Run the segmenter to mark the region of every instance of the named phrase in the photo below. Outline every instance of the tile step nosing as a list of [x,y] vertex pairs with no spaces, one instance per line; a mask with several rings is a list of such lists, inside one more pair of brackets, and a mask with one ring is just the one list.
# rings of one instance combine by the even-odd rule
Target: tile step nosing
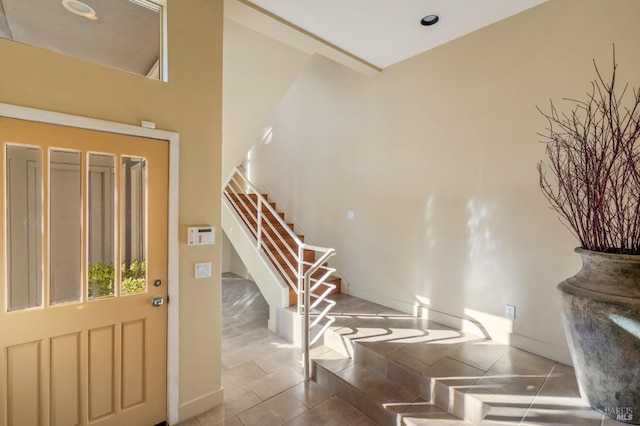
[[[453,387],[422,375],[420,372],[414,371],[407,374],[414,374],[417,381],[428,380],[429,383],[424,386],[420,386],[419,396],[443,410],[472,425],[479,425],[491,408],[489,405],[482,401]],[[395,383],[406,388],[410,391],[415,393],[415,390],[410,389],[404,384],[388,376],[388,370],[389,360],[385,355],[383,371],[378,368],[370,368],[366,362],[362,363],[363,352],[367,351],[376,352],[362,346],[356,341],[349,339],[342,338],[341,345],[330,344],[336,342],[336,339],[325,339],[325,344],[334,350],[347,356],[353,358],[355,363],[374,372]],[[326,370],[331,374],[336,374]]]
[[349,405],[355,410],[372,421],[379,425],[386,426],[395,426],[397,422],[394,414],[386,410],[383,404],[370,398],[364,390],[360,389],[355,385],[349,382],[321,364],[314,361],[315,365],[313,379],[319,384],[332,392],[336,396]]

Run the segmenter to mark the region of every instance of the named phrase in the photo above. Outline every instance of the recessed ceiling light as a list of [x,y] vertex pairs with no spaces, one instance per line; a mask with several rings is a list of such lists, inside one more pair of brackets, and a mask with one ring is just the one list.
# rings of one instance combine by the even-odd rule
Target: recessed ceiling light
[[77,15],[82,16],[88,19],[95,20],[97,19],[96,13],[94,9],[88,5],[80,1],[76,0],[62,0],[62,3],[65,8],[71,12]]
[[439,16],[437,15],[427,15],[422,18],[420,22],[422,26],[429,26],[433,25],[439,21]]

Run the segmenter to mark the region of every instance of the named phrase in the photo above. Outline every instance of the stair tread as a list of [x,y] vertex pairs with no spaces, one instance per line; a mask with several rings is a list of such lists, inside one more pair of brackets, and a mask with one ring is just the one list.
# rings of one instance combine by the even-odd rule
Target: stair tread
[[[417,393],[410,391],[407,387],[340,353],[332,349],[313,358],[316,380],[367,416],[381,425],[398,425],[398,418],[402,418],[402,425],[408,425],[436,424],[441,421],[452,422],[461,422],[462,418]],[[487,408],[480,405],[473,408],[483,411],[482,418],[487,414]],[[482,420],[476,416],[473,424],[477,424]]]
[[406,389],[401,385],[369,369],[359,365],[338,352],[331,350],[316,356],[312,355],[316,368],[316,380],[337,396],[377,423],[383,425],[396,425],[399,418],[403,420],[403,424],[421,424],[425,419],[459,421],[456,417]]
[[[513,407],[509,410],[516,416],[521,416],[526,424],[526,409],[539,397],[554,397],[557,390],[552,384],[545,388],[546,379],[554,372],[553,377],[563,376],[568,380],[575,380],[569,367],[537,355],[475,335],[467,333],[400,313],[394,314],[388,311],[381,314],[374,314],[362,319],[346,318],[337,321],[324,336],[324,344],[354,357],[352,370],[364,368],[384,377],[420,396],[424,403],[411,405],[412,416],[405,415],[407,410],[403,411],[403,424],[426,424],[422,419],[450,418],[428,405],[434,405],[465,424],[482,425],[495,416],[503,416],[505,407],[512,403],[514,394],[525,408]],[[347,372],[336,371],[335,374],[343,379],[348,377]],[[393,330],[390,335],[380,334],[380,327],[386,330]],[[352,374],[355,387],[362,380]],[[339,297],[335,312],[341,312]],[[580,398],[576,388],[574,398]]]

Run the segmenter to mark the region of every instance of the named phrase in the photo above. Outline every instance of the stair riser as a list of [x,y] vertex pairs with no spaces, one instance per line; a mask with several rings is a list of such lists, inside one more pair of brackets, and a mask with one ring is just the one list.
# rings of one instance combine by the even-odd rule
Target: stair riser
[[491,407],[480,400],[469,395],[463,391],[455,388],[461,382],[449,383],[440,381],[429,377],[398,363],[382,354],[370,349],[366,345],[343,337],[332,330],[328,330],[323,337],[323,343],[336,351],[351,357],[358,364],[401,385],[427,401],[472,425],[479,425],[488,413]]
[[[269,233],[275,237],[276,235],[280,235],[289,239],[289,230],[293,231],[294,227],[293,224],[286,224],[289,226],[282,226],[279,222],[266,206],[264,206],[263,211],[265,223],[262,224],[264,231]],[[237,209],[240,211],[240,215],[245,223],[251,228],[255,230],[257,229],[257,208],[251,204],[246,202],[243,204],[240,202],[236,202]],[[278,213],[281,219],[285,218],[285,213]],[[276,206],[275,203],[269,203],[275,211]]]
[[[256,206],[257,201],[252,201],[245,199],[240,200],[232,197],[232,203],[236,206],[238,210],[242,211],[244,213],[250,212],[255,215],[257,208],[257,204]],[[276,203],[270,203],[272,202],[262,205],[262,211],[265,213],[270,213],[271,210],[276,210]],[[272,206],[270,210],[268,206]]]
[[375,422],[379,425],[386,426],[394,426],[397,424],[395,414],[388,411],[379,403],[370,399],[364,392],[327,369],[320,364],[314,363],[313,374],[313,379],[322,386],[329,390],[338,397]]
[[[268,226],[267,224],[271,224],[275,226],[280,225],[280,221],[276,219],[272,213],[263,213],[263,216],[261,220],[264,228]],[[253,211],[252,214],[245,216],[248,222],[254,225],[258,222],[258,218]],[[284,214],[280,214],[280,218],[284,221]],[[289,224],[290,227],[293,227],[293,225]]]
[[[288,227],[278,224],[269,225],[267,224],[263,224],[262,231],[264,233],[266,233],[271,236],[274,241],[277,241],[283,239],[292,239],[291,234],[293,231],[293,225],[289,225]],[[255,223],[251,224],[250,222],[250,226],[255,232],[258,229]],[[263,236],[264,239],[268,241],[267,237]]]
[[[277,251],[273,251],[273,256],[276,262],[280,263],[284,265],[285,263],[284,259],[286,258],[290,264],[295,266],[297,263],[296,256],[285,250],[280,250],[283,252],[284,256]],[[305,251],[302,259],[306,262],[313,262],[315,259],[315,253],[312,251]]]
[[447,388],[447,394],[449,394],[449,398],[447,400],[449,406],[448,411],[452,414],[470,424],[476,426],[481,424],[491,407],[474,397],[457,390],[452,391],[448,386]]
[[[296,252],[297,252],[298,248],[297,242],[291,238],[285,238],[282,240],[278,239],[273,242],[268,239],[263,238],[263,244],[271,250],[274,250],[275,246],[279,247],[281,251],[289,250],[289,248]],[[299,240],[303,242],[305,241],[298,235]]]
[[[256,194],[239,194],[235,196],[238,198],[248,198],[255,202],[259,201],[258,200],[258,195]],[[261,194],[263,199],[267,199],[268,201],[268,195],[266,194]]]
[[355,343],[355,361],[361,365],[399,384],[428,401],[430,400],[430,383],[429,378],[424,376],[419,372],[413,371],[390,359],[381,354],[369,349],[364,345]]
[[[241,200],[239,199],[245,200],[249,199],[255,202],[257,202],[258,198],[258,194],[248,194],[244,193],[236,186],[232,186],[237,193],[231,193],[230,192],[229,197],[235,200]],[[266,194],[262,194],[262,198],[268,200],[268,195]]]

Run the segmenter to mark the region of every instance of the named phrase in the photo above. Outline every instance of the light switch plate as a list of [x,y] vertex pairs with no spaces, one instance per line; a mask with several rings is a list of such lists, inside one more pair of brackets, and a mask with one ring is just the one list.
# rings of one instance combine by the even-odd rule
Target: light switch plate
[[211,262],[204,262],[202,263],[196,263],[195,266],[195,278],[197,279],[211,277]]

